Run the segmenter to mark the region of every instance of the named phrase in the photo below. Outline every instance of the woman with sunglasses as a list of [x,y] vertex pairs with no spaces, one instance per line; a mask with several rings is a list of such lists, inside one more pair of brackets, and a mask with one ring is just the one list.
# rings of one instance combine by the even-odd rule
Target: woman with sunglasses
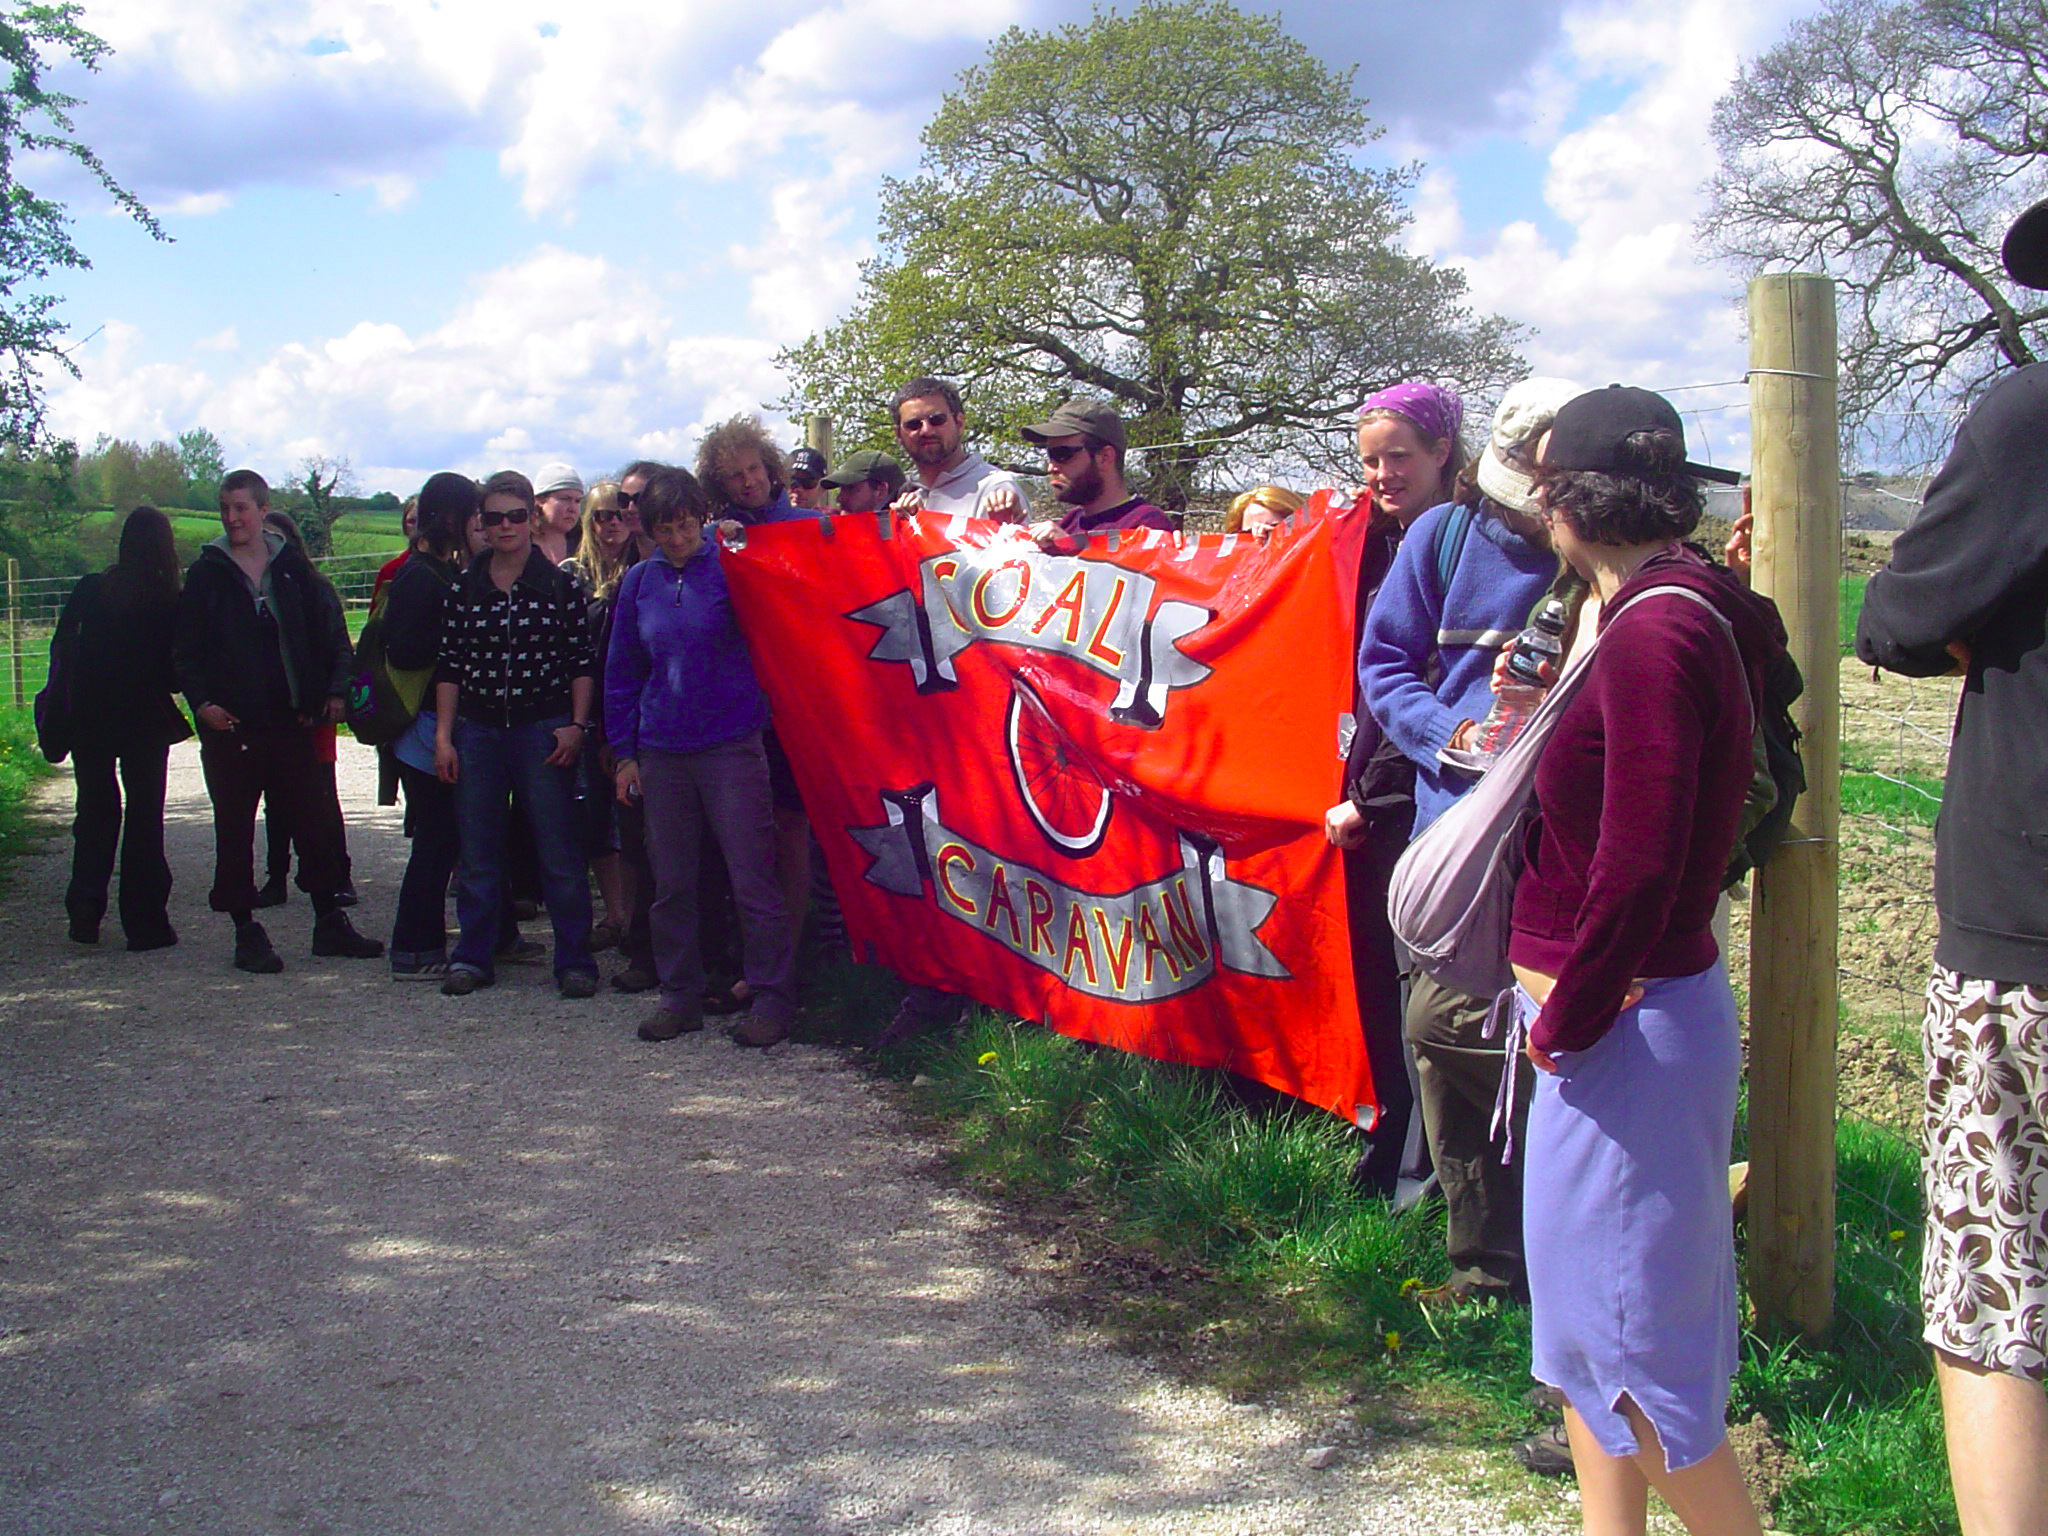
[[574,814],[574,767],[589,731],[595,670],[587,610],[574,580],[534,547],[535,502],[530,481],[515,471],[500,471],[483,484],[480,520],[491,547],[449,591],[443,618],[441,669],[436,682],[435,768],[442,782],[455,785],[463,862],[457,908],[460,935],[442,992],[460,997],[492,983],[499,936],[509,796],[516,791],[533,832],[555,944],[554,975],[564,998],[594,997],[598,977],[589,949],[591,920],[588,881]]
[[[634,897],[631,861],[623,860],[611,754],[605,743],[601,688],[593,703],[591,739],[585,745],[579,767],[585,782],[586,850],[606,915],[593,929],[593,953],[624,944],[630,928]],[[652,544],[642,532],[638,511],[630,504],[622,506],[620,484],[601,480],[584,495],[578,553],[562,564],[575,575],[586,594],[590,628],[600,659],[609,642],[609,617],[620,582],[631,567],[652,552]]]

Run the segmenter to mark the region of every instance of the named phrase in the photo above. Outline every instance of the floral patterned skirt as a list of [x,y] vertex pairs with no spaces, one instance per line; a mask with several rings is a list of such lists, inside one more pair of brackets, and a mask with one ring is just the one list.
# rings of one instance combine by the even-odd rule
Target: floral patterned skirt
[[1922,1039],[1926,1072],[1924,1186],[1926,1217],[1922,1262],[1922,1296],[1926,1341],[1948,1353],[1991,1369],[2040,1380],[2048,1377],[2048,988],[2013,986],[1961,975],[1937,965],[1929,984]]

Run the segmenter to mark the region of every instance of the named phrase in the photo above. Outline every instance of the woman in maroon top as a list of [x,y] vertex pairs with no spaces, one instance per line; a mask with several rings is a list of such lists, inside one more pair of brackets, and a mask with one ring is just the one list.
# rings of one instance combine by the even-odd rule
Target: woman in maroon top
[[1536,1378],[1562,1391],[1588,1532],[1642,1532],[1652,1484],[1691,1531],[1740,1536],[1761,1530],[1724,1432],[1728,1388],[1736,1363],[1735,1274],[1726,1175],[1739,1069],[1738,1019],[1711,925],[1752,774],[1752,673],[1782,638],[1774,608],[1677,542],[1696,527],[1702,504],[1675,410],[1651,392],[1616,387],[1581,395],[1559,410],[1540,451],[1539,491],[1557,553],[1593,585],[1603,604],[1599,643],[1536,768],[1537,821],[1516,895],[1510,946],[1529,1058],[1540,1071],[1526,1132],[1524,1217]]

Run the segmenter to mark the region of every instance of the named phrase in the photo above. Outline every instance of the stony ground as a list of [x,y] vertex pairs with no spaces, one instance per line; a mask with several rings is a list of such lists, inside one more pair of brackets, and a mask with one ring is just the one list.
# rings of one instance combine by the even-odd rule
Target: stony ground
[[[180,948],[146,956],[67,943],[59,906],[68,845],[60,836],[12,867],[0,919],[0,1534],[569,1533],[1402,1533],[1548,1531],[1576,1524],[1562,1494],[1510,1485],[1506,1501],[1470,1496],[1502,1460],[1377,1443],[1169,1379],[1048,1315],[1028,1278],[1003,1263],[1003,1217],[933,1177],[934,1150],[918,1141],[874,1082],[826,1050],[741,1051],[713,1033],[658,1047],[633,1040],[634,1001],[558,1002],[541,971],[508,970],[498,988],[458,1002],[388,978],[381,963],[310,960],[303,897],[270,916],[286,974],[249,978],[228,967],[225,922],[203,911],[209,836],[194,756],[174,756],[170,824]],[[343,747],[363,928],[384,937],[404,849],[393,812],[371,810],[367,754]]]

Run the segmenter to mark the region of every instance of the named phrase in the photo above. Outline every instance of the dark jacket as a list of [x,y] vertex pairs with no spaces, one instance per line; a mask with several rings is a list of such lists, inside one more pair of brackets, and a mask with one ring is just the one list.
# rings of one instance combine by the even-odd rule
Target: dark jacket
[[1935,898],[1940,920],[1936,962],[1966,976],[2015,984],[2048,985],[2048,364],[2034,364],[2002,378],[1971,411],[1912,525],[1897,537],[1889,566],[1870,580],[1857,630],[1857,653],[1865,662],[1908,676],[1937,676],[1954,666],[1948,643],[1967,643],[1971,660],[1957,715],[1936,836]]
[[218,704],[240,719],[259,718],[265,709],[267,669],[259,601],[267,606],[274,619],[293,711],[307,720],[325,710],[329,698],[347,694],[353,654],[338,596],[298,551],[277,535],[265,531],[272,555],[260,591],[252,589],[220,538],[208,544],[187,572],[180,599],[174,653],[177,678],[195,716],[206,703]]
[[74,750],[89,753],[118,754],[166,747],[191,735],[191,728],[172,697],[178,685],[171,655],[178,611],[174,602],[117,607],[109,598],[102,574],[82,576],[68,597],[58,623],[57,643],[69,646],[72,664],[70,701]]
[[434,665],[438,661],[447,592],[462,576],[453,562],[423,551],[415,551],[392,577],[386,589],[381,623],[386,660],[391,667],[406,671],[417,671]]
[[[1408,843],[1414,822],[1415,763],[1387,737],[1366,705],[1359,668],[1355,661],[1353,671],[1354,692],[1350,717],[1352,733],[1347,750],[1343,780],[1344,794],[1365,818],[1374,847],[1390,852],[1388,862]],[[1373,511],[1361,549],[1355,601],[1352,655],[1358,658],[1368,612],[1390,570],[1405,528],[1389,514]]]
[[597,676],[585,596],[575,580],[534,548],[508,591],[499,591],[490,574],[490,558],[481,556],[446,593],[436,683],[452,683],[458,690],[457,711],[463,719],[504,728],[537,723],[570,710],[574,678]]

